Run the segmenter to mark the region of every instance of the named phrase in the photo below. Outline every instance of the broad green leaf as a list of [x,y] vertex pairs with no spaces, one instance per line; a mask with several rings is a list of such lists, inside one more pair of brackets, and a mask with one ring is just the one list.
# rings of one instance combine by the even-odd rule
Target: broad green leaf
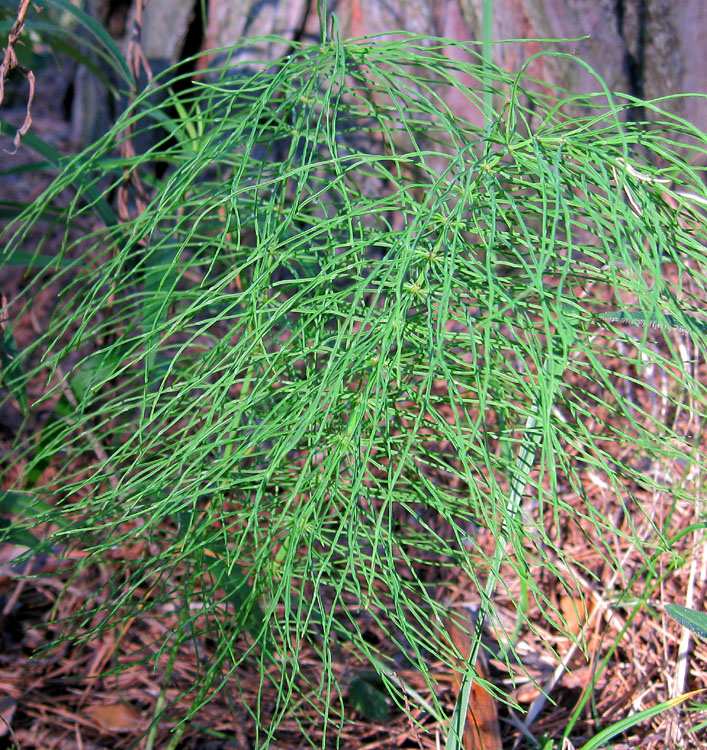
[[108,52],[114,68],[123,78],[130,87],[135,83],[126,61],[115,42],[105,28],[86,12],[67,0],[45,0],[47,5],[62,9],[75,17],[96,39]]
[[[68,161],[60,152],[43,139],[36,135],[31,129],[22,138],[22,145],[34,151],[56,167],[61,168]],[[96,211],[108,227],[118,225],[118,219],[103,195],[98,190],[94,185],[83,188],[87,199],[95,205]],[[3,134],[14,138],[17,128],[4,120],[0,120],[0,130]],[[78,178],[83,178],[85,175],[77,175],[76,183],[80,184]]]
[[65,528],[65,523],[61,517],[53,513],[53,508],[38,496],[27,493],[5,491],[0,493],[0,512],[13,516],[10,520],[0,518],[0,537],[4,541],[34,549],[40,544],[40,540],[29,531],[21,527],[18,519],[26,520],[30,522],[41,521],[41,517],[51,515],[51,521]]
[[24,479],[24,489],[28,490],[33,488],[39,480],[42,474],[58,451],[62,450],[64,446],[63,439],[65,435],[65,418],[71,418],[75,411],[73,406],[66,396],[62,395],[57,402],[42,431],[34,453],[34,459],[29,464]]
[[[118,344],[112,348],[95,353],[82,362],[68,377],[68,384],[82,411],[98,393],[100,386],[110,379],[123,358],[125,347]],[[77,416],[76,409],[69,400],[66,395],[62,395],[56,403],[53,411],[43,429],[35,451],[35,458],[26,474],[24,488],[29,489],[35,486],[41,475],[47,467],[58,450],[63,449],[61,438],[66,428],[66,420],[74,420]]]
[[0,493],[0,511],[14,515],[20,515],[27,518],[34,516],[39,509],[43,513],[51,513],[52,507],[40,498],[33,494],[14,491],[4,491]]
[[0,542],[5,542],[25,547],[29,549],[34,549],[40,545],[41,541],[30,532],[25,529],[17,528],[17,525],[10,520],[0,517]]
[[[0,177],[5,177],[19,174],[34,173],[43,173],[54,166],[51,162],[47,161],[41,162],[32,162],[15,166],[4,170],[0,170]],[[27,205],[25,204],[16,204],[3,201],[2,204],[13,205]]]
[[[242,627],[256,640],[260,639],[263,650],[268,654],[270,647],[269,639],[264,628],[264,615],[247,578],[237,564],[228,566],[229,553],[222,543],[212,542],[203,548],[204,558],[215,587],[224,589],[227,602],[232,606],[235,620]],[[195,515],[194,511],[181,509],[172,515],[172,519],[177,525],[177,535],[183,540],[188,541],[194,534],[193,526]]]
[[84,406],[91,400],[90,395],[111,378],[124,358],[126,349],[125,345],[117,344],[108,349],[101,350],[83,360],[68,378],[69,385],[78,402]]
[[26,388],[26,377],[23,371],[17,346],[9,324],[5,322],[1,327],[2,334],[0,338],[0,380],[11,392],[13,396],[17,401],[23,414],[27,415],[29,411],[28,399]]
[[704,638],[707,638],[707,613],[687,608],[680,605],[666,605],[666,611],[679,623],[693,632]]
[[48,255],[37,253],[33,253],[26,251],[15,250],[0,261],[3,267],[22,267],[47,270],[57,266],[67,266],[71,264],[72,260],[68,258],[57,258]]
[[[95,52],[100,57],[109,61],[112,67],[113,65],[111,53],[104,49],[102,45],[97,46],[91,43],[84,37],[56,23],[50,23],[38,22],[35,16],[26,20],[25,27],[27,31],[34,32],[41,40],[42,47],[49,48],[56,55],[64,55],[68,58],[91,70],[102,82],[107,88],[110,84],[103,68],[89,55],[84,53],[82,48]],[[6,38],[6,34],[12,27],[12,22],[0,23],[0,38]],[[16,51],[25,51],[27,47],[23,45]],[[31,67],[29,59],[24,66]],[[37,77],[41,82],[41,74]]]
[[353,707],[366,718],[373,721],[384,721],[389,715],[390,709],[386,694],[380,689],[384,685],[376,672],[362,672],[357,679],[353,680],[349,688],[348,697]]
[[158,330],[161,324],[166,320],[171,302],[171,298],[178,279],[177,268],[177,263],[181,250],[175,246],[167,244],[161,249],[148,251],[145,262],[144,285],[144,301],[142,309],[142,326],[146,339],[147,353],[145,359],[145,368],[148,380],[154,383],[156,375],[155,366],[159,336]]
[[228,565],[227,551],[217,544],[207,547],[206,552],[209,563],[209,570],[214,579],[217,587],[225,589],[226,599],[232,607],[236,619],[255,640],[259,640],[264,651],[269,652],[269,644],[266,632],[264,628],[264,614],[260,605],[256,599],[253,589],[248,580],[238,565]]

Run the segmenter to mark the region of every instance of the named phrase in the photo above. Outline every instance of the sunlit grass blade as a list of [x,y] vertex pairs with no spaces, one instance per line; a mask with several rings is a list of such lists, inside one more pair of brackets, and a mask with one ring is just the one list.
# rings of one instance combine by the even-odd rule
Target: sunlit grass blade
[[669,709],[673,708],[705,691],[703,690],[695,690],[665,701],[631,715],[602,730],[588,742],[581,746],[581,750],[597,750],[607,745],[607,743],[615,737],[637,725]]

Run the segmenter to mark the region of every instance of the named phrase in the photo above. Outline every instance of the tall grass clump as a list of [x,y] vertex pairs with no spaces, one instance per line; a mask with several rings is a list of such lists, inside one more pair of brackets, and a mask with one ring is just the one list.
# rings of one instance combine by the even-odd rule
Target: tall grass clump
[[[679,565],[669,511],[658,517],[645,500],[647,486],[671,506],[700,503],[693,470],[705,459],[702,425],[706,393],[698,374],[706,345],[704,190],[699,164],[706,156],[704,135],[647,101],[652,123],[624,123],[622,113],[638,102],[607,93],[581,98],[496,69],[469,48],[470,64],[451,61],[442,53],[446,41],[398,37],[297,46],[279,63],[228,65],[228,54],[193,81],[164,73],[133,101],[104,138],[63,165],[52,185],[4,232],[3,262],[28,264],[27,285],[10,304],[4,335],[3,396],[24,411],[25,424],[4,462],[12,481],[2,498],[12,516],[3,533],[30,550],[60,556],[68,579],[108,560],[122,571],[105,595],[61,625],[64,638],[80,644],[145,617],[167,623],[160,656],[192,648],[199,654],[188,714],[177,715],[163,693],[155,713],[184,722],[223,688],[236,693],[249,673],[277,699],[246,702],[261,747],[274,743],[282,718],[295,716],[305,735],[318,714],[333,742],[351,715],[349,685],[334,677],[333,663],[364,658],[377,671],[390,701],[443,716],[431,663],[464,664],[471,677],[482,627],[493,624],[502,661],[523,662],[495,610],[496,598],[518,580],[525,594],[515,613],[517,629],[527,627],[527,600],[544,601],[537,569],[558,577],[574,592],[579,574],[597,585],[622,571],[616,543],[628,537],[646,564],[632,575],[646,585],[625,607],[643,607],[660,579],[656,559]],[[462,621],[449,599],[449,581],[462,579],[477,616],[473,654],[458,654],[446,636],[449,621]],[[567,557],[562,531],[573,524],[599,539],[600,570]],[[50,289],[54,298],[31,343],[12,352],[12,323],[33,314],[33,301]],[[483,111],[491,82],[496,109],[483,129],[454,116],[444,103],[452,90]],[[608,515],[593,501],[590,477],[599,477],[619,512]],[[645,469],[646,463],[687,466],[684,482]],[[398,676],[412,667],[428,684],[423,696]],[[318,656],[315,668],[299,658],[304,649]],[[172,659],[160,674],[168,687]],[[461,81],[484,80],[477,91]],[[558,615],[546,601],[548,622]]]

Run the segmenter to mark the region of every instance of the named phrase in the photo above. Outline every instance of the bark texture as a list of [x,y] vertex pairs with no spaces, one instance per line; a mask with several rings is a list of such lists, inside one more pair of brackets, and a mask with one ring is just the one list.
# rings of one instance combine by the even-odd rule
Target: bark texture
[[[703,0],[494,0],[494,38],[525,40],[494,46],[495,63],[506,69],[518,72],[530,56],[551,48],[577,55],[605,81],[609,89],[647,98],[669,97],[681,93],[707,93],[707,16]],[[341,39],[370,35],[387,35],[396,30],[463,41],[481,40],[482,0],[328,0],[328,14],[335,14]],[[203,49],[227,47],[245,36],[278,34],[286,39],[258,42],[240,54],[251,60],[271,61],[287,53],[290,40],[316,40],[320,37],[317,4],[314,0],[208,0],[208,18],[205,29],[200,29]],[[148,58],[158,70],[178,59],[191,24],[198,22],[200,3],[181,0],[149,0],[143,15],[142,42]],[[577,93],[590,93],[602,89],[595,76],[581,64],[543,54],[527,67],[528,75]],[[662,106],[707,131],[707,107],[702,99],[668,99]],[[76,113],[81,124],[77,131],[87,136],[95,131],[83,113],[97,108],[96,82],[87,82]],[[482,116],[461,97],[447,103],[458,114],[480,124]],[[110,28],[111,20],[105,17],[110,0],[89,0],[90,9]],[[549,44],[532,40],[583,37],[587,39]],[[124,45],[132,26],[126,23]],[[450,48],[450,56],[464,54]]]

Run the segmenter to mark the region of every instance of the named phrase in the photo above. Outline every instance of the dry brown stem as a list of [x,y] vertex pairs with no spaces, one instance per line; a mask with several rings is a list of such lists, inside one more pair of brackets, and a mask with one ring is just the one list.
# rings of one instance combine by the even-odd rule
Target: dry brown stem
[[7,46],[4,51],[3,60],[0,66],[0,105],[4,98],[4,84],[12,68],[18,68],[27,78],[30,86],[24,122],[21,127],[17,130],[13,140],[14,151],[7,153],[15,153],[19,146],[22,136],[28,132],[32,122],[31,107],[35,91],[35,77],[32,71],[19,64],[15,49],[15,45],[19,39],[24,29],[24,21],[31,0],[21,0],[17,16],[9,35]]

